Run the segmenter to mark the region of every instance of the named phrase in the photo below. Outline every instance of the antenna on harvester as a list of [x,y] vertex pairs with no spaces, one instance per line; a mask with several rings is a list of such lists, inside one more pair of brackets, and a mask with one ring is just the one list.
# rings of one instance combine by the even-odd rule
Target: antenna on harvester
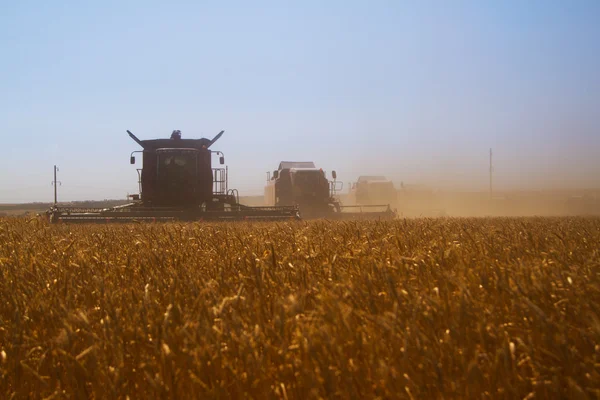
[[54,166],[54,179],[52,183],[52,184],[54,187],[54,204],[56,207],[57,203],[57,186],[63,184],[59,181],[57,181],[57,171],[59,171],[58,167],[55,164]]
[[492,148],[490,148],[489,153],[489,195],[491,200],[493,196],[493,175],[492,177],[493,172],[492,155],[493,157]]

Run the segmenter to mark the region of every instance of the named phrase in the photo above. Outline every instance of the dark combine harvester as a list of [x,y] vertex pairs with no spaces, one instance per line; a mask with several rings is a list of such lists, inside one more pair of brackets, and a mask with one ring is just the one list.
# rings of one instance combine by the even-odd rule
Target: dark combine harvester
[[324,171],[316,167],[313,162],[298,162],[282,161],[272,175],[269,172],[265,192],[265,204],[275,206],[298,206],[303,219],[317,218],[338,219],[394,219],[397,215],[391,208],[389,204],[377,204],[348,206],[342,205],[335,193],[341,189],[342,182],[336,181],[337,176],[336,172],[332,171],[333,182],[328,180]]
[[88,209],[63,207],[56,205],[49,210],[51,222],[109,222],[182,220],[186,221],[207,220],[275,220],[299,218],[298,207],[248,207],[240,204],[237,190],[228,188],[227,168],[212,168],[212,154],[218,155],[220,165],[224,164],[223,152],[210,150],[211,146],[222,136],[223,130],[212,139],[181,139],[180,131],[174,131],[170,139],[140,140],[131,132],[127,131],[130,137],[144,149],[132,152],[130,160],[131,164],[135,164],[135,153],[143,153],[143,167],[138,170],[140,194],[131,196],[132,202],[125,205],[103,209]]

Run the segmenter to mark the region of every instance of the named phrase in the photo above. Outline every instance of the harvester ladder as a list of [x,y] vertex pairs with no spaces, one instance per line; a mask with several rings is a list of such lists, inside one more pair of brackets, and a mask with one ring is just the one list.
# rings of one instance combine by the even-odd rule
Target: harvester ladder
[[139,168],[137,169],[136,169],[138,176],[138,192],[140,195],[141,197],[142,193],[142,173],[143,169]]
[[339,181],[329,181],[329,185],[330,197],[333,197],[339,192],[343,189],[343,182]]
[[227,173],[225,168],[213,168],[213,194],[227,194]]

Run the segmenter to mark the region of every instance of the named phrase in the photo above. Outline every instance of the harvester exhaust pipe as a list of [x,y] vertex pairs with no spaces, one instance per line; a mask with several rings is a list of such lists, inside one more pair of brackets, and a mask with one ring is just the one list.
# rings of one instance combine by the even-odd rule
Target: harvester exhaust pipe
[[223,129],[222,131],[217,134],[209,143],[207,146],[207,148],[209,148],[223,135],[224,131]]
[[142,147],[144,147],[143,144],[133,133],[128,130],[127,131],[128,135],[137,143]]

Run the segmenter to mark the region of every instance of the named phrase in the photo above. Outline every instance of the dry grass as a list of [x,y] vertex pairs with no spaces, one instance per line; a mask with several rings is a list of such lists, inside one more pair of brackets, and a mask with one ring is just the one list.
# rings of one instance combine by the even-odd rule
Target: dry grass
[[0,397],[109,398],[200,397],[245,398],[474,398],[597,398],[600,394],[600,218],[450,219],[347,223],[311,222],[268,224],[170,224],[106,226],[50,226],[38,220],[0,219]]

